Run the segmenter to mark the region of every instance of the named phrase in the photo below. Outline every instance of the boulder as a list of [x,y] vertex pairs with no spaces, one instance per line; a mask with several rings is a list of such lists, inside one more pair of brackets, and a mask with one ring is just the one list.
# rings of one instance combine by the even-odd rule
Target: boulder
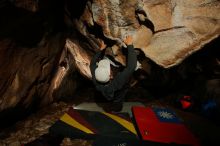
[[[128,34],[133,35],[135,48],[139,48],[144,52],[145,56],[163,68],[170,68],[178,65],[190,55],[203,48],[203,46],[207,44],[218,37],[220,33],[220,2],[215,0],[197,0],[193,1],[187,0],[185,1],[173,0],[109,0],[95,0],[91,1],[88,1],[86,8],[82,16],[76,21],[74,21],[76,28],[80,31],[82,35],[86,36],[89,41],[97,43],[99,39],[104,40],[109,46],[113,46],[114,59],[125,65],[125,59],[123,59],[120,48],[124,45],[122,41],[124,36]],[[97,45],[96,45],[93,50],[97,51]],[[85,68],[81,69],[85,71]]]

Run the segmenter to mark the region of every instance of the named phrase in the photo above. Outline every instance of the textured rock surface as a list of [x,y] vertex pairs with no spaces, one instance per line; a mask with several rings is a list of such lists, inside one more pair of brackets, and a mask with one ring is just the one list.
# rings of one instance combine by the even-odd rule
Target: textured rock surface
[[[88,2],[85,10],[81,18],[76,23],[81,33],[91,39],[98,39],[102,39],[106,40],[106,43],[110,43],[106,39],[114,40],[108,45],[117,45],[115,55],[120,55],[115,59],[124,64],[125,61],[120,53],[120,46],[124,44],[121,41],[125,34],[134,34],[134,46],[141,49],[145,54],[145,56],[165,68],[169,68],[178,65],[186,58],[203,47],[203,46],[219,36],[220,32],[220,2],[215,0],[197,0],[193,1],[185,0],[187,1],[171,0],[131,0],[125,1],[113,0],[115,1],[107,0],[94,0]],[[98,31],[103,31],[103,35],[97,35]],[[94,19],[90,19],[92,15]],[[100,26],[100,28],[96,26]]]
[[49,101],[53,101],[53,96],[52,98],[53,91],[57,89],[60,85],[64,77],[68,70],[65,66],[62,66],[61,62],[65,62],[64,58],[66,57],[66,54],[60,53],[64,44],[63,40],[62,35],[58,35],[54,37],[49,39],[45,39],[45,42],[42,42],[38,47],[30,48],[26,48],[17,46],[13,41],[7,40],[0,41],[1,70],[0,74],[1,78],[0,89],[1,93],[0,104],[0,110],[6,109],[10,107],[15,107],[19,103],[27,106],[32,103],[34,96],[37,96],[38,100],[42,100],[46,105]]
[[[121,51],[122,41],[125,34],[134,34],[134,46],[141,49],[145,55],[160,66],[168,68],[179,64],[188,56],[202,48],[202,46],[210,42],[220,35],[220,1],[216,0],[186,0],[182,1],[178,0],[95,0],[87,1],[85,0],[78,2],[71,0],[65,0],[66,6],[63,1],[43,0],[36,1],[34,0],[16,0],[10,4],[5,0],[0,0],[0,14],[2,21],[0,21],[0,75],[1,79],[0,86],[0,111],[13,107],[19,104],[29,106],[34,100],[46,104],[52,102],[56,97],[69,96],[74,95],[76,77],[73,75],[76,73],[75,66],[85,78],[91,78],[89,67],[90,61],[95,52],[99,50],[100,40],[104,40],[108,47],[112,47],[112,56],[121,64],[125,65],[125,58]],[[146,57],[143,68],[149,72],[151,70]],[[64,36],[60,34],[66,26],[68,27]],[[79,6],[82,10],[78,11]]]
[[91,10],[93,15],[94,22],[101,26],[103,29],[104,36],[120,42],[126,33],[131,33],[137,29],[139,25],[138,26],[138,21],[135,17],[135,9],[137,6],[137,1],[129,0],[130,1],[124,0],[94,0],[91,6]]
[[[57,14],[62,11],[55,13],[52,10],[57,6],[49,7],[46,5],[40,7],[40,14],[31,8],[37,5],[37,1],[30,1],[18,0],[13,3],[9,3],[9,1],[1,1],[0,16],[2,20],[0,23],[0,77],[1,80],[0,85],[0,111],[1,111],[16,107],[18,105],[22,107],[28,107],[34,104],[41,105],[45,105],[52,102],[55,97],[68,96],[73,95],[76,86],[74,76],[71,75],[75,70],[71,57],[65,47],[65,43],[66,35],[58,30],[63,22]],[[50,13],[54,13],[51,17]]]
[[187,1],[170,0],[172,1],[164,0],[158,0],[156,1],[146,0],[143,7],[147,14],[149,19],[151,20],[155,27],[155,33],[151,39],[149,45],[144,47],[143,50],[147,56],[160,65],[166,68],[173,66],[178,64],[191,54],[200,49],[206,44],[215,38],[219,36],[220,32],[220,1],[212,0],[199,0],[193,1],[185,0]]
[[86,50],[82,49],[78,43],[73,40],[69,39],[67,39],[66,42],[65,46],[68,51],[70,52],[74,59],[73,62],[75,62],[76,67],[80,72],[83,75],[87,78],[90,78],[91,77],[91,73],[89,68],[91,57],[92,56],[88,54]]
[[[51,105],[47,107],[42,109],[36,113],[31,115],[24,120],[18,122],[14,125],[6,130],[1,130],[0,133],[0,146],[21,146],[22,144],[26,144],[31,142],[48,133],[48,131],[49,127],[53,125],[68,109],[71,105],[63,102],[59,102],[57,103],[51,104]],[[64,138],[60,145],[63,146],[88,146],[92,145],[92,140],[75,139],[65,138]],[[45,138],[43,138],[44,141],[48,140]],[[50,139],[55,141],[57,141],[54,139]]]
[[68,110],[69,107],[70,106],[64,103],[59,103],[57,104],[53,104],[48,107],[44,109],[43,109],[37,113],[32,115],[25,120],[23,121],[18,122],[15,126],[14,124],[13,130],[8,129],[10,130],[1,131],[0,135],[6,138],[0,138],[0,145],[10,145],[15,142],[21,145],[21,144],[25,144],[30,142],[34,140],[47,133],[48,133],[48,128],[56,121]]
[[60,145],[61,146],[92,146],[92,141],[90,140],[91,141],[87,140],[79,139],[75,139],[65,138]]
[[13,0],[14,5],[18,7],[23,8],[30,11],[35,12],[39,9],[39,1],[35,0]]

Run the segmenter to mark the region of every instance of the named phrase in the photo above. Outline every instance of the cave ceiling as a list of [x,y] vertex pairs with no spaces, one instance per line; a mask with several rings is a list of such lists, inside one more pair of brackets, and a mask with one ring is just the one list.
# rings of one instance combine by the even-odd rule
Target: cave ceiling
[[[188,57],[219,36],[220,32],[220,0],[186,0],[182,1],[178,0],[84,0],[80,1],[70,0],[61,1],[45,0],[13,0],[9,1],[5,0],[1,0],[0,6],[1,18],[6,21],[1,21],[0,26],[0,51],[1,69],[0,74],[1,78],[0,89],[0,111],[20,104],[28,105],[34,101],[33,97],[37,97],[45,103],[50,103],[54,98],[54,91],[58,90],[67,80],[67,77],[76,70],[87,79],[91,79],[89,67],[90,61],[95,52],[99,51],[100,43],[102,39],[108,46],[112,48],[112,55],[114,59],[125,66],[125,59],[120,48],[125,45],[122,41],[125,35],[132,34],[134,47],[142,50],[146,58],[149,59],[161,67],[167,69],[178,65]],[[54,33],[56,32],[62,32],[62,34]],[[147,70],[147,66],[143,69]],[[63,30],[64,27],[68,29]]]

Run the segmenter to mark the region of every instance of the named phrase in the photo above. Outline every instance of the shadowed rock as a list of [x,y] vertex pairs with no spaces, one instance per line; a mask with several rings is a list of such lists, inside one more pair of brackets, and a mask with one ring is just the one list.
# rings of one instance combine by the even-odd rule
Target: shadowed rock
[[[0,22],[0,74],[1,78],[0,89],[0,111],[20,104],[29,105],[34,101],[35,97],[39,103],[44,104],[52,102],[56,96],[58,99],[62,93],[70,93],[71,87],[75,88],[73,79],[70,74],[75,72],[75,67],[86,79],[91,79],[91,74],[89,68],[90,61],[94,54],[99,50],[100,40],[104,40],[108,47],[112,47],[110,55],[118,62],[125,66],[125,57],[121,48],[124,46],[123,37],[127,34],[133,34],[135,48],[140,48],[144,53],[143,70],[150,72],[150,66],[146,64],[151,60],[164,68],[170,68],[179,64],[189,56],[219,36],[220,32],[220,2],[216,0],[195,0],[193,1],[187,0],[182,1],[176,0],[93,0],[89,1],[83,0],[83,4],[71,0],[59,1],[46,0],[34,1],[30,0],[26,1],[22,0],[11,1],[14,3],[8,3],[9,1],[2,0],[0,4],[1,17],[3,21]],[[58,35],[65,29],[65,35]]]

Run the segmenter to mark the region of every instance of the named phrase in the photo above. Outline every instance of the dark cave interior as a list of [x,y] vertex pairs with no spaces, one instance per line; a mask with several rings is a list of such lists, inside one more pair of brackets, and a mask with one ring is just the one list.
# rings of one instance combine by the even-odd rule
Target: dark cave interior
[[[151,73],[149,74],[140,70],[134,73],[134,77],[141,80],[130,89],[128,93],[127,101],[139,101],[150,102],[160,100],[180,110],[198,115],[206,119],[210,120],[212,124],[219,126],[220,120],[220,97],[220,52],[219,48],[220,42],[220,37],[216,39],[204,46],[204,48],[184,60],[180,65],[167,69],[162,68],[149,59],[148,61],[151,66]],[[82,0],[78,1],[72,0],[68,0],[64,1],[60,0],[39,0],[39,10],[36,12],[32,12],[25,9],[14,6],[11,1],[5,0],[0,0],[0,40],[8,38],[16,42],[18,46],[26,48],[36,46],[41,40],[45,32],[52,36],[58,33],[62,33],[64,37],[72,36],[73,35],[86,40],[83,36],[76,36],[80,33],[65,25],[64,18],[67,14],[64,8],[65,4],[67,9],[72,11],[67,15],[72,19],[79,19],[88,0]],[[77,86],[75,88],[74,96],[64,94],[62,98],[58,97],[57,102],[61,101],[68,103],[79,103],[87,101],[94,101],[96,94],[95,89],[91,81],[86,79],[77,72],[69,74],[68,78],[72,78],[76,79]],[[22,104],[10,109],[4,110],[0,112],[0,131],[8,129],[17,122],[26,118],[39,110],[38,104],[37,102],[27,108],[22,106]],[[105,37],[104,36],[101,31],[101,27],[96,24],[94,27],[89,27],[89,32],[99,38],[103,38],[110,46],[115,42]],[[185,96],[190,96],[193,104],[191,108],[185,110],[180,107],[179,99]],[[207,110],[204,109],[206,104],[211,101],[214,101],[216,105]],[[4,137],[4,134],[0,133],[0,139]],[[98,99],[98,102],[103,102],[102,100]],[[86,97],[90,95],[90,99]]]

